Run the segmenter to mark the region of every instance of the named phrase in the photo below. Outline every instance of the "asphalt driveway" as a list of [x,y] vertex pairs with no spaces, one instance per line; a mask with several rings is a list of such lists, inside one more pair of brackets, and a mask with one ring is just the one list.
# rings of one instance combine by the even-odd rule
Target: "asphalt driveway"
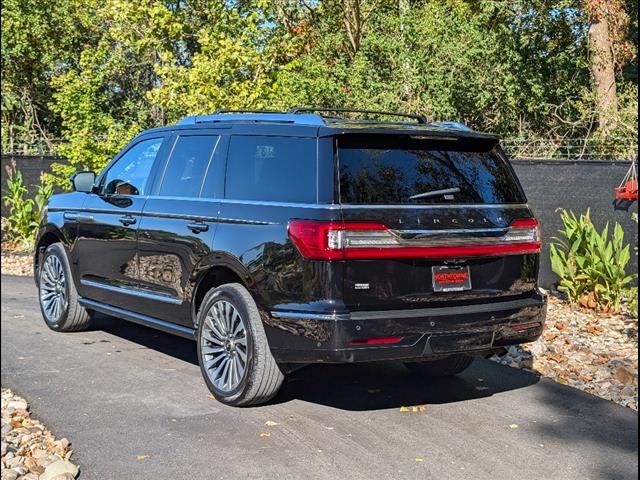
[[34,283],[30,278],[2,276],[2,385],[26,397],[35,413],[58,436],[67,436],[73,443],[75,461],[81,465],[81,479],[304,479],[468,479],[585,479],[637,479],[638,413],[530,374],[482,360],[456,379],[425,382],[412,377],[401,365],[316,365],[294,372],[271,405],[241,409],[227,407],[210,398],[197,366],[195,343],[112,318],[100,317],[93,331],[65,334],[48,331],[39,314]]

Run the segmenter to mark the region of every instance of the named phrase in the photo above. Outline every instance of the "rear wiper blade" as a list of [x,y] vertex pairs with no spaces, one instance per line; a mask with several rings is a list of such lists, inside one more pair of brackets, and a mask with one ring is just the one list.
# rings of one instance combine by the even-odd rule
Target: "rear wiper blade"
[[461,188],[455,187],[450,188],[430,191],[413,195],[408,198],[413,199],[417,199],[430,197],[443,195],[459,193]]

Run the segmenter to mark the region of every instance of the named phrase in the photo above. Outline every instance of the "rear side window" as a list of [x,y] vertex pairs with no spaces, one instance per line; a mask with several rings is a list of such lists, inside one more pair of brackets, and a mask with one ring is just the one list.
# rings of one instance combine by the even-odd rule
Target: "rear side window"
[[179,136],[174,146],[164,174],[161,188],[159,194],[163,196],[190,197],[199,197],[202,183],[216,146],[219,137],[215,135],[195,135],[193,136]]
[[232,136],[230,140],[226,174],[225,194],[226,198],[239,200],[311,203],[316,202],[316,181],[317,169],[316,138],[253,136]]
[[477,140],[423,140],[397,136],[375,138],[367,137],[344,138],[338,140],[338,163],[340,186],[340,202],[353,204],[498,204],[521,203],[525,201],[516,179],[506,160],[497,155],[493,148],[495,141]]

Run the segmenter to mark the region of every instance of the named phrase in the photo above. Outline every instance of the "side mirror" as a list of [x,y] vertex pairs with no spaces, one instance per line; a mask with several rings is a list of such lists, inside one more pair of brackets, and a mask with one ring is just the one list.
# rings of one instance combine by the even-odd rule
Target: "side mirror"
[[93,189],[96,177],[94,172],[90,171],[83,172],[78,172],[71,176],[71,180],[72,186],[75,191],[82,192],[91,192]]

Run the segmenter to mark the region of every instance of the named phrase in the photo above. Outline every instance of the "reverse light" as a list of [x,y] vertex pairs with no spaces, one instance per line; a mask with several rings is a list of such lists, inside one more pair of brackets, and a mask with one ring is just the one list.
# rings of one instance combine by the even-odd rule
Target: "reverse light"
[[448,232],[448,237],[438,236],[437,241],[428,239],[418,241],[402,239],[384,225],[380,223],[352,222],[332,222],[291,220],[288,228],[290,237],[302,255],[307,258],[322,260],[398,258],[442,258],[488,256],[539,253],[541,248],[540,224],[536,219],[519,219],[512,222],[503,235],[498,237],[474,236],[463,236],[453,230]]

